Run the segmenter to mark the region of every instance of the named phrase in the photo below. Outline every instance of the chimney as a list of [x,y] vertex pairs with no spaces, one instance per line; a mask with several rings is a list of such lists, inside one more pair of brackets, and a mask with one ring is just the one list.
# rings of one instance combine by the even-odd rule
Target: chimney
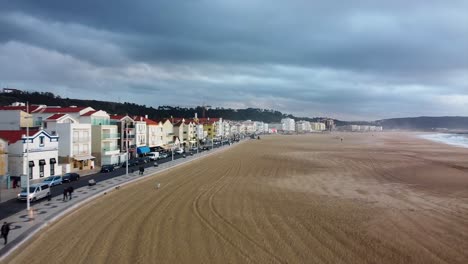
[[197,119],[197,113],[195,113],[195,119]]
[[145,119],[148,119],[148,115],[145,115]]

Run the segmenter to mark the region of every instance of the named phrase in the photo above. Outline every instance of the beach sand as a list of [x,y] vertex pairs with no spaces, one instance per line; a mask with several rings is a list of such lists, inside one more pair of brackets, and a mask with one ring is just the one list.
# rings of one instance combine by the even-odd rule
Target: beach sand
[[[445,263],[468,263],[468,150],[416,138],[413,134],[398,133],[332,134],[317,135],[270,136],[244,143],[226,151],[155,176],[149,179],[120,189],[92,202],[54,224],[11,255],[5,262],[18,263]],[[160,189],[155,188],[156,181],[161,183]]]

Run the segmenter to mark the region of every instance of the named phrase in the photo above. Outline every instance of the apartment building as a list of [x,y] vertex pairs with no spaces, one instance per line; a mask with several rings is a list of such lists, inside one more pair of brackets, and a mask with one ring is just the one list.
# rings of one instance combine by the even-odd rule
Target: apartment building
[[43,126],[46,131],[52,135],[60,136],[61,141],[60,142],[58,155],[59,157],[59,164],[62,165],[64,174],[66,172],[90,169],[94,168],[94,161],[95,157],[91,155],[91,149],[92,133],[90,124],[80,124],[78,121],[67,114],[54,114],[44,119],[43,122]]

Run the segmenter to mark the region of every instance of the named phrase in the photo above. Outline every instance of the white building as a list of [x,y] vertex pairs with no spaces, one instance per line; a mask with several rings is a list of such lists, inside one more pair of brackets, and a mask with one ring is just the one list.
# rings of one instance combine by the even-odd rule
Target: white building
[[317,122],[313,122],[309,125],[311,125],[311,131],[315,132],[319,132],[327,130],[326,129],[326,124],[324,123]]
[[120,135],[118,131],[117,125],[110,125],[110,116],[104,111],[90,111],[85,113],[79,117],[79,123],[86,124],[90,124],[92,129],[91,132],[92,137],[91,138],[92,143],[91,152],[92,156],[96,157],[95,162],[98,166],[113,164],[117,164],[125,160],[125,156],[120,153],[119,143]]
[[295,130],[295,120],[290,118],[285,118],[281,120],[282,128],[283,131],[286,132],[294,132]]
[[[0,131],[0,138],[1,138],[8,142],[8,152],[9,174],[12,176],[28,175],[28,167],[30,168],[29,173],[29,179],[34,180],[39,179],[53,175],[58,175],[62,173],[61,167],[57,165],[59,144],[59,135],[52,135],[43,130],[30,129],[28,138],[26,130],[4,130]],[[29,157],[27,157],[27,149],[29,149]],[[29,158],[29,164],[27,161]]]
[[156,150],[156,148],[161,147],[163,146],[164,138],[163,126],[162,126],[161,122],[156,121],[149,119],[145,116],[145,120],[147,129],[147,133],[148,147],[152,150]]
[[59,158],[59,164],[61,164],[63,168],[63,172],[67,172],[94,168],[94,161],[95,157],[91,155],[91,145],[92,139],[91,124],[80,124],[78,121],[67,114],[54,114],[44,119],[43,122],[44,128],[51,136],[60,136],[60,142],[58,154]]
[[308,133],[312,131],[310,122],[301,120],[295,123],[296,127],[296,132],[301,133]]

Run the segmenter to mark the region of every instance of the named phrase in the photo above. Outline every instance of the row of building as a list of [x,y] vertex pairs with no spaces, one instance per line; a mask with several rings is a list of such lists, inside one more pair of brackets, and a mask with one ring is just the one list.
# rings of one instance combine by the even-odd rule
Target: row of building
[[61,107],[42,105],[35,105],[27,106],[22,103],[16,103],[12,105],[0,107],[0,175],[20,176],[29,173],[29,179],[35,179],[75,171],[90,169],[107,164],[120,164],[129,158],[141,156],[152,151],[170,150],[176,148],[189,148],[251,134],[271,132],[267,123],[247,120],[242,122],[227,121],[220,118],[199,118],[195,115],[192,119],[180,118],[151,119],[146,116],[113,115],[101,110],[96,110],[90,107]]
[[347,125],[343,126],[337,127],[337,131],[358,132],[378,132],[383,131],[383,127],[381,126],[363,125]]
[[292,133],[301,133],[320,132],[328,130],[333,130],[334,126],[333,120],[330,119],[322,120],[322,122],[312,122],[301,120],[296,122],[293,118],[285,118],[281,120],[281,123],[275,123],[269,124],[269,127],[275,131],[273,132]]

